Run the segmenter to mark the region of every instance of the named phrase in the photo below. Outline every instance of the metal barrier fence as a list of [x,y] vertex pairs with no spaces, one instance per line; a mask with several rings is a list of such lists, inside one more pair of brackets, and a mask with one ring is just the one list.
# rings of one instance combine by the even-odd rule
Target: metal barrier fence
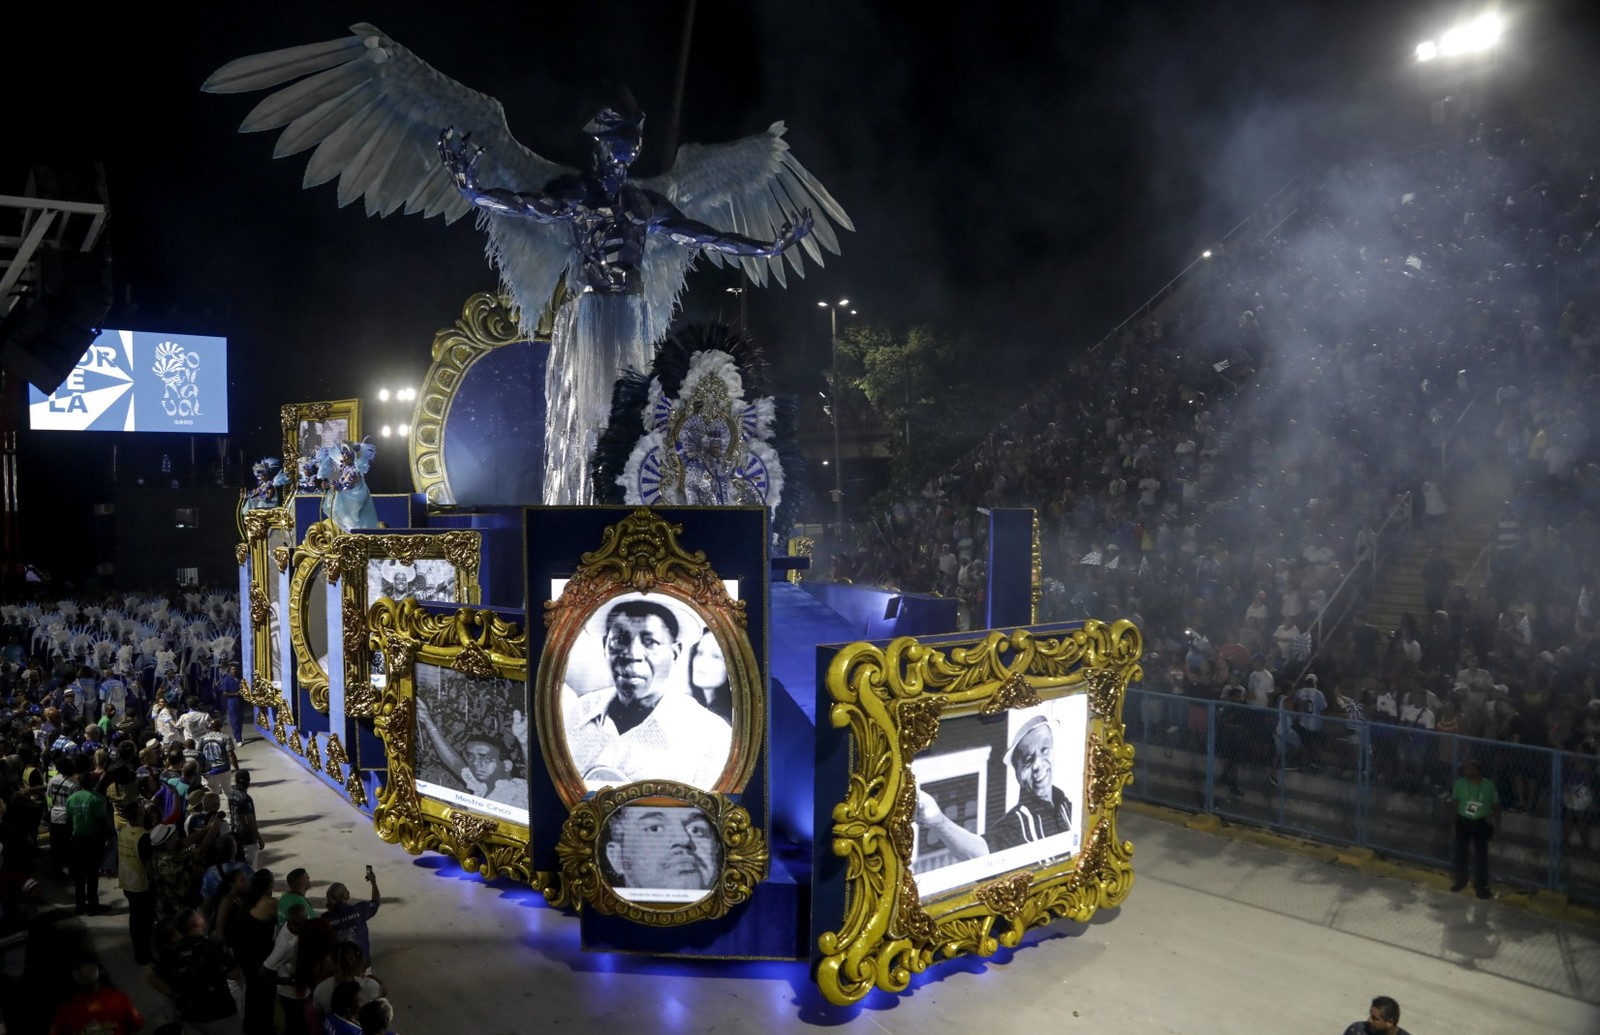
[[1350,720],[1131,689],[1124,714],[1129,741],[1135,745],[1134,780],[1127,797],[1191,812],[1210,813],[1239,824],[1345,845],[1368,847],[1386,856],[1450,869],[1454,853],[1452,786],[1469,757],[1480,761],[1485,777],[1497,783],[1504,817],[1490,844],[1490,873],[1494,883],[1560,891],[1575,901],[1600,904],[1600,822],[1594,823],[1600,801],[1600,757],[1430,731],[1383,722]]

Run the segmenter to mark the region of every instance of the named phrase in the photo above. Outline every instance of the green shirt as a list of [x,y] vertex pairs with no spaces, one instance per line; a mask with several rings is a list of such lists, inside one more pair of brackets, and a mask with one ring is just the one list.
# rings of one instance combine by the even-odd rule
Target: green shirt
[[1452,795],[1456,803],[1458,816],[1469,819],[1491,819],[1493,809],[1499,802],[1497,789],[1494,782],[1486,778],[1480,778],[1475,784],[1464,776],[1455,780]]
[[109,810],[105,798],[95,792],[84,790],[78,790],[69,797],[66,804],[69,825],[74,836],[88,836],[105,832],[111,827]]
[[280,927],[287,922],[289,910],[296,905],[304,906],[306,920],[315,919],[316,912],[307,899],[302,895],[292,892],[287,892],[279,898],[278,913],[278,923]]

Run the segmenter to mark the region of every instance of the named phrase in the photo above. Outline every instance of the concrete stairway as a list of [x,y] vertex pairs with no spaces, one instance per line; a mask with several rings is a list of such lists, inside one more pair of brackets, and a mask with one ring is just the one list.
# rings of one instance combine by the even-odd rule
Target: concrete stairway
[[1422,520],[1422,500],[1415,500],[1416,533],[1388,567],[1366,609],[1368,619],[1386,639],[1405,613],[1410,612],[1421,624],[1425,624],[1421,571],[1431,546],[1438,545],[1442,556],[1454,565],[1457,580],[1468,580],[1468,590],[1476,590],[1488,573],[1488,557],[1479,558],[1494,535],[1503,506],[1511,491],[1511,477],[1502,464],[1487,460],[1471,468],[1454,473],[1444,487],[1448,511],[1442,523],[1430,532]]

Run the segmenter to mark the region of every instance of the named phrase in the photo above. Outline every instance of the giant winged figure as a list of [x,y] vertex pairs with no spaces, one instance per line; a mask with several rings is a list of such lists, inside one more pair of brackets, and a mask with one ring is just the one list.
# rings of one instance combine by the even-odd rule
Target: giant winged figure
[[282,129],[273,156],[284,157],[313,148],[302,183],[308,189],[338,177],[337,201],[342,206],[362,198],[368,215],[386,216],[398,210],[452,222],[473,210],[488,233],[487,251],[528,332],[564,286],[547,368],[544,503],[591,503],[588,457],[609,415],[612,383],[623,369],[648,370],[654,344],[668,329],[689,268],[701,253],[718,265],[737,261],[754,284],[787,283],[784,262],[804,277],[802,252],[821,266],[824,249],[839,253],[834,225],[854,229],[842,207],[790,153],[782,121],[759,133],[719,145],[685,144],[663,176],[632,180],[627,171],[639,152],[644,118],[623,91],[595,111],[585,130],[595,142],[591,168],[579,171],[548,161],[514,140],[498,101],[448,78],[370,24],[360,23],[346,37],[235,59],[213,73],[201,88],[217,94],[276,88],[247,115],[240,132]]

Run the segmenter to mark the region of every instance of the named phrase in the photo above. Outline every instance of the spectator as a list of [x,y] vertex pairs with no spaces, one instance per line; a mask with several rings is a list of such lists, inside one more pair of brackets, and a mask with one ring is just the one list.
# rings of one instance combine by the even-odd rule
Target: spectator
[[358,903],[352,902],[350,890],[342,883],[336,882],[329,887],[326,900],[327,907],[324,916],[332,926],[339,941],[354,942],[366,958],[371,959],[371,952],[368,922],[378,911],[382,897],[373,872],[369,865],[365,877],[370,886],[369,900]]
[[79,775],[79,789],[68,798],[67,807],[71,832],[71,867],[75,888],[76,913],[97,915],[103,911],[99,898],[100,873],[106,845],[114,830],[109,807],[104,796],[98,792],[98,777],[91,771]]
[[296,906],[302,907],[308,920],[316,919],[316,912],[304,895],[311,883],[307,870],[303,868],[296,868],[289,871],[287,878],[287,893],[279,898],[279,925],[286,923],[289,911]]
[[394,1035],[391,1026],[394,1014],[393,1007],[385,997],[372,1001],[361,1007],[358,1016],[362,1035]]
[[251,775],[248,770],[238,770],[235,774],[232,788],[228,793],[228,817],[236,839],[241,848],[246,862],[253,867],[256,862],[257,854],[264,844],[257,820],[255,803],[250,793]]
[[104,979],[97,961],[89,960],[81,963],[72,970],[74,993],[56,1012],[50,1028],[51,1035],[133,1035],[143,1028],[144,1018],[129,997]]
[[239,1032],[238,1007],[228,985],[242,980],[242,974],[229,949],[220,942],[206,936],[205,921],[196,909],[184,909],[171,922],[176,939],[163,949],[146,973],[147,982],[171,1001],[185,1028],[206,1035],[232,1035]]
[[215,716],[208,718],[208,729],[198,740],[203,776],[206,787],[220,795],[226,795],[231,789],[233,773],[239,766],[234,747],[234,738],[222,730],[222,721]]

